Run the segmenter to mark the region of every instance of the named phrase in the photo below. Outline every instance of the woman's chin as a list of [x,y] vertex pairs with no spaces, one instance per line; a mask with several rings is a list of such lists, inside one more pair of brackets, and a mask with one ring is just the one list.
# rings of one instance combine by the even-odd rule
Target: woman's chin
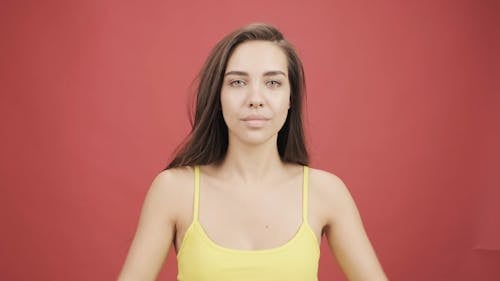
[[[237,141],[233,143],[239,143],[250,146],[257,146],[264,145],[272,141],[276,144],[276,135],[265,134],[262,132],[249,132],[242,136],[234,136],[237,140]],[[232,143],[230,139],[229,143]]]

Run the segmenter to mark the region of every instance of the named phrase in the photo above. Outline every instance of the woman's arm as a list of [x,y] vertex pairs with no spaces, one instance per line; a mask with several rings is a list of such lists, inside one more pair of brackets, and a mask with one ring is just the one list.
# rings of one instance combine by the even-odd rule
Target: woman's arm
[[324,231],[328,241],[331,250],[335,256],[343,272],[350,281],[384,281],[388,280],[379,262],[363,226],[362,221],[354,201],[345,184],[337,177],[331,174],[327,174],[325,178],[326,187],[325,196],[327,201],[325,206],[329,206],[327,212],[327,223]]
[[161,173],[156,177],[148,191],[142,209],[137,229],[125,262],[117,281],[139,281],[156,280],[158,274],[169,251],[175,233],[176,201],[173,195],[173,189],[175,186],[175,180],[171,171],[168,170]]

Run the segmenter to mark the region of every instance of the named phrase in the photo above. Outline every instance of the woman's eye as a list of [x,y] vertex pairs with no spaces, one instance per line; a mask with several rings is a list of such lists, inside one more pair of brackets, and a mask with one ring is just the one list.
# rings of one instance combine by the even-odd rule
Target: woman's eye
[[242,80],[234,80],[230,81],[230,86],[235,87],[241,87],[245,85],[245,82]]
[[281,86],[281,82],[279,81],[273,80],[271,80],[266,83],[269,87],[275,88]]

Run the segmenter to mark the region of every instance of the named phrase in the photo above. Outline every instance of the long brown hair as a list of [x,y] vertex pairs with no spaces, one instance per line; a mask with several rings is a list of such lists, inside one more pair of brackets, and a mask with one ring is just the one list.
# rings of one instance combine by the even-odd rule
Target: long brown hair
[[197,89],[194,121],[190,134],[166,169],[183,166],[202,165],[222,162],[226,154],[228,143],[228,129],[223,118],[221,109],[220,94],[227,63],[232,53],[237,46],[245,41],[260,40],[274,42],[281,48],[287,57],[288,74],[290,86],[290,106],[285,123],[278,133],[277,146],[280,157],[283,162],[295,163],[308,166],[309,162],[308,153],[305,144],[302,120],[302,106],[305,95],[305,78],[302,64],[292,45],[285,39],[280,31],[273,26],[259,23],[245,26],[225,36],[212,50],[198,76],[199,83]]

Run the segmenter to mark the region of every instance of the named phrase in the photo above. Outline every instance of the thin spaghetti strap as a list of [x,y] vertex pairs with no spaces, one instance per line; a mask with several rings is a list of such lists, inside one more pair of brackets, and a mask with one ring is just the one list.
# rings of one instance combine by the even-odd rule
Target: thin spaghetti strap
[[308,193],[309,195],[308,189],[309,191],[308,185],[309,179],[308,181],[309,176],[308,175],[309,173],[308,166],[303,165],[303,192],[302,196],[303,200],[302,205],[303,211],[302,209],[303,217],[303,221],[306,222],[307,222],[308,214]]
[[195,165],[194,170],[195,179],[194,192],[194,198],[193,219],[194,221],[198,221],[199,207],[199,199],[200,179],[200,173],[199,166],[197,165]]

